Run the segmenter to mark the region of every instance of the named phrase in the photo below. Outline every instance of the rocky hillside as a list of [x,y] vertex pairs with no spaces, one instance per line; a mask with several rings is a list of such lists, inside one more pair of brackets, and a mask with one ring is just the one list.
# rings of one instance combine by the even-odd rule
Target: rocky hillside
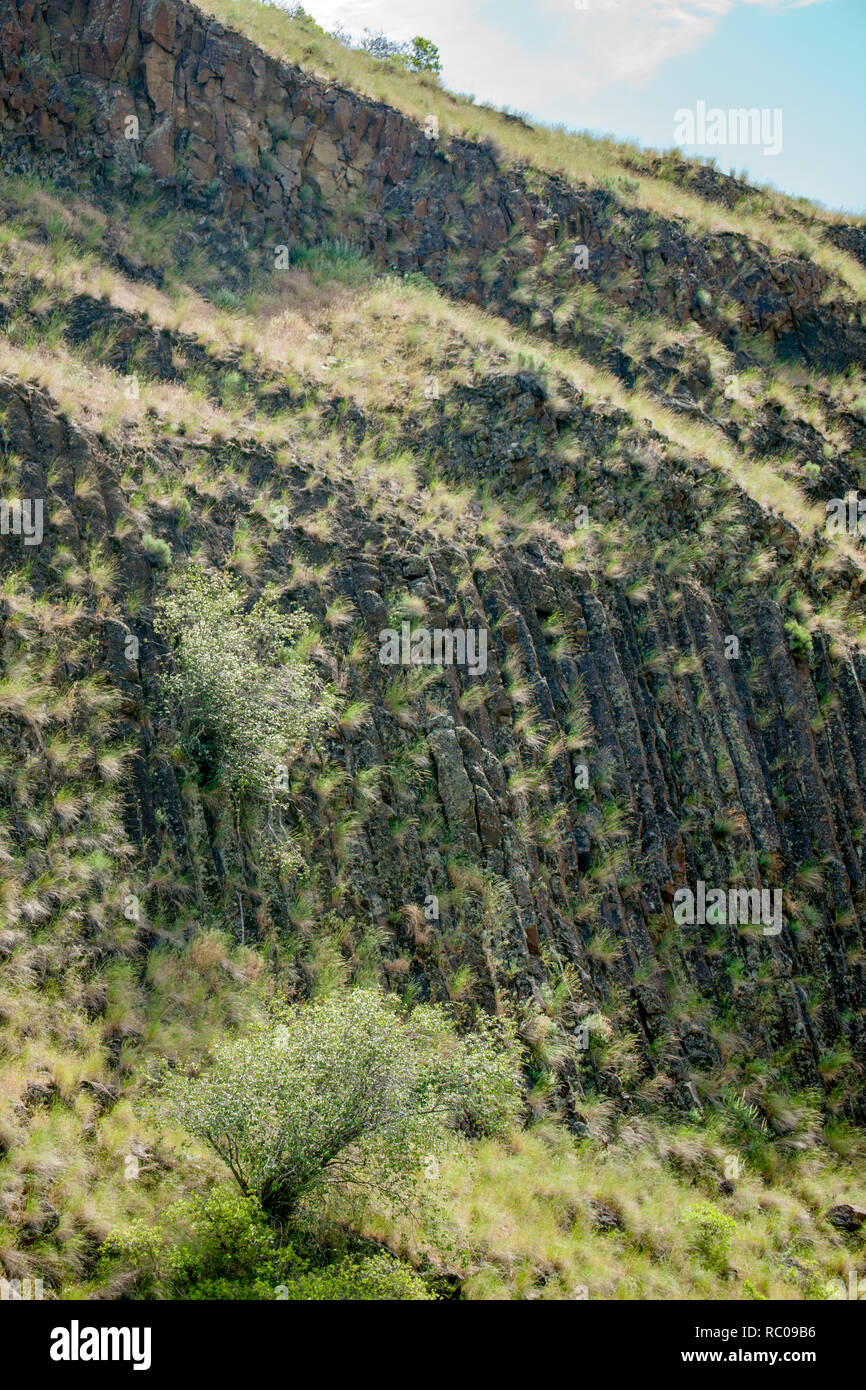
[[[416,80],[402,108],[336,81],[339,46],[306,21],[274,15],[260,45],[178,0],[3,0],[0,10],[2,497],[44,503],[44,535],[15,534],[12,511],[0,542],[0,1017],[6,1036],[0,1092],[1,1259],[9,1275],[86,1273],[112,1213],[128,1202],[119,1154],[140,1149],[153,1185],[187,1177],[180,1161],[150,1146],[130,1102],[148,1059],[193,1057],[276,988],[299,998],[342,980],[376,981],[406,997],[515,1014],[525,1048],[527,1115],[554,1115],[578,1137],[659,1116],[700,1125],[723,1116],[728,1152],[771,1138],[781,1151],[845,1152],[864,1113],[866,735],[862,535],[828,524],[828,505],[864,486],[864,226],[683,162],[601,145],[579,172],[587,141],[554,147],[514,118],[486,111],[473,141],[475,110]],[[312,615],[311,657],[340,702],[325,748],[291,771],[291,833],[307,867],[275,873],[256,825],[188,765],[162,681],[171,659],[154,623],[158,598],[188,562],[233,573],[251,597],[271,585],[286,609]],[[423,629],[461,635],[475,661],[411,662],[405,637]],[[728,908],[682,920],[683,892],[724,894]]]

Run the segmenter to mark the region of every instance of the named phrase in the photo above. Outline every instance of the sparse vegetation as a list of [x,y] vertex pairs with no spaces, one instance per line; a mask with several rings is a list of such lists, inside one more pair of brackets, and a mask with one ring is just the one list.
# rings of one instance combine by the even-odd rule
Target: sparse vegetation
[[[441,258],[403,275],[405,246],[385,238],[387,270],[364,251],[362,191],[343,214],[304,181],[300,229],[277,276],[272,244],[243,236],[219,210],[219,178],[186,201],[143,166],[128,186],[107,170],[97,197],[8,169],[0,181],[0,493],[5,500],[38,485],[45,500],[45,543],[0,542],[0,1276],[44,1278],[48,1296],[274,1300],[574,1299],[818,1299],[866,1258],[864,1228],[843,1232],[826,1218],[832,1204],[862,1205],[864,1073],[862,916],[864,561],[862,536],[827,527],[827,498],[863,487],[863,368],[783,355],[769,333],[743,329],[728,267],[688,315],[659,307],[682,269],[660,254],[671,218],[714,256],[807,257],[804,302],[837,303],[854,336],[862,322],[863,267],[829,235],[848,221],[766,189],[729,206],[701,195],[698,164],[519,120],[443,90],[435,46],[328,35],[307,15],[245,0],[212,0],[207,9],[283,57],[439,125],[439,145],[464,135],[540,198],[548,172],[584,186],[636,264],[576,285],[570,249],[552,225],[543,244],[518,224],[482,255],[471,299],[459,211],[484,209],[483,187],[457,189]],[[729,925],[717,906],[689,929],[673,922],[672,891],[695,881],[783,895],[779,937]],[[405,626],[487,633],[488,670],[380,661],[380,632]],[[275,125],[272,149],[238,167],[276,177],[283,131]]]

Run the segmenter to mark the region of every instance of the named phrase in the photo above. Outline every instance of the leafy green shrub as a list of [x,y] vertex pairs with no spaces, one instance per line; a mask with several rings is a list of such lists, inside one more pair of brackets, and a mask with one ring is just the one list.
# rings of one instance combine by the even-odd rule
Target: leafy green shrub
[[267,1222],[257,1200],[230,1189],[220,1189],[206,1197],[176,1202],[164,1212],[159,1225],[141,1220],[122,1233],[113,1233],[103,1244],[97,1278],[106,1278],[117,1263],[136,1270],[138,1276],[137,1295],[145,1298],[250,1300],[275,1298],[277,1288],[306,1271],[308,1265],[290,1244],[284,1244]]
[[245,613],[242,595],[226,574],[210,575],[191,567],[157,604],[157,630],[167,638],[174,651],[176,671],[165,679],[164,689],[176,702],[183,746],[204,778],[222,777],[236,797],[248,792],[271,803],[280,789],[280,770],[291,764],[305,744],[315,739],[331,719],[336,704],[333,691],[322,687],[312,666],[306,661],[298,645],[308,626],[304,616],[281,614],[267,593]]
[[743,1289],[746,1299],[753,1301],[767,1301],[766,1296],[758,1290],[751,1280],[746,1279],[743,1285]]
[[411,42],[411,49],[407,56],[407,66],[411,72],[428,72],[438,75],[441,71],[441,61],[438,47],[430,40],[417,35]]
[[404,1016],[395,997],[361,989],[288,1008],[281,1020],[258,1027],[250,1035],[216,1045],[211,1066],[193,1077],[164,1071],[157,1108],[211,1147],[228,1166],[243,1193],[257,1196],[268,1215],[291,1219],[300,1205],[375,1195],[405,1210],[413,1208],[420,1197],[419,1176],[427,1159],[441,1152],[450,1129],[492,1133],[505,1129],[516,1113],[520,1088],[511,1030],[494,1020],[480,1019],[471,1034],[457,1039],[448,1015],[438,1006],[419,1006]]
[[708,1268],[721,1275],[726,1273],[729,1265],[730,1249],[736,1227],[734,1220],[709,1202],[703,1201],[696,1204],[685,1213],[691,1228],[690,1247]]
[[433,1300],[435,1296],[420,1277],[408,1266],[384,1253],[366,1257],[348,1256],[339,1262],[324,1269],[311,1271],[287,1282],[277,1291],[277,1298],[287,1301],[311,1300],[320,1301],[376,1301],[387,1300],[412,1301]]
[[331,1265],[311,1267],[310,1260],[268,1222],[257,1200],[231,1189],[218,1189],[207,1196],[183,1200],[168,1207],[157,1224],[140,1220],[124,1232],[112,1233],[102,1245],[96,1282],[108,1281],[118,1266],[137,1272],[136,1297],[149,1299],[252,1301],[257,1300],[430,1300],[435,1296],[409,1266],[382,1252],[370,1256],[346,1255]]

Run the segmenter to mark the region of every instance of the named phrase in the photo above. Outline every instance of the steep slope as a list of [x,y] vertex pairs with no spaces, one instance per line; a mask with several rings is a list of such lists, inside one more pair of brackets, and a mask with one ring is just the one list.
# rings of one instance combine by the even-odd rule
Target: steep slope
[[[140,1141],[129,1099],[149,1058],[192,1056],[276,987],[299,996],[339,979],[378,980],[411,997],[517,1012],[526,1049],[529,1111],[558,1114],[579,1137],[623,1115],[723,1116],[742,1152],[771,1132],[790,1150],[847,1138],[863,1111],[866,733],[861,541],[827,528],[824,503],[862,482],[862,272],[816,211],[797,256],[788,229],[711,230],[544,170],[513,166],[486,145],[430,139],[411,117],[273,59],[188,5],[4,5],[2,308],[3,497],[45,499],[44,542],[2,537],[2,1016],[6,1031],[4,1147],[7,1270],[86,1270],[110,1207],[127,1204],[106,1157]],[[324,758],[292,772],[293,829],[310,868],[302,875],[273,873],[252,824],[236,824],[223,788],[202,784],[183,757],[160,681],[169,656],[154,631],[154,599],[187,560],[233,571],[252,595],[268,584],[317,621],[314,658],[343,700]],[[382,664],[382,632],[407,625],[483,636],[487,666]],[[701,882],[713,889],[780,892],[782,922],[679,924],[676,893]],[[155,1180],[181,1184],[188,1172],[175,1156],[148,1154]],[[575,244],[588,248],[587,274],[575,267]]]

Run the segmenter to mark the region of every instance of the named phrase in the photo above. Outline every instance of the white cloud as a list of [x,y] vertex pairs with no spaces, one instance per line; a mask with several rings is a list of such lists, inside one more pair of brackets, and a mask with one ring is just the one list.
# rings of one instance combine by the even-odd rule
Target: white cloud
[[542,9],[563,22],[568,17],[570,34],[578,49],[577,60],[585,76],[594,76],[599,88],[611,80],[640,81],[649,77],[668,59],[694,50],[709,39],[721,19],[744,5],[779,11],[803,7],[823,0],[589,0],[589,9],[578,11],[573,0],[539,0]]
[[520,106],[541,117],[572,97],[576,107],[617,81],[636,85],[652,76],[667,60],[693,51],[709,40],[719,21],[741,5],[783,12],[824,0],[588,0],[589,9],[578,9],[574,0],[535,0],[534,51],[530,57],[520,37],[496,22],[496,9],[482,0],[307,0],[306,8],[326,29],[341,26],[359,36],[366,27],[402,41],[420,32],[440,44],[448,85],[500,105]]

